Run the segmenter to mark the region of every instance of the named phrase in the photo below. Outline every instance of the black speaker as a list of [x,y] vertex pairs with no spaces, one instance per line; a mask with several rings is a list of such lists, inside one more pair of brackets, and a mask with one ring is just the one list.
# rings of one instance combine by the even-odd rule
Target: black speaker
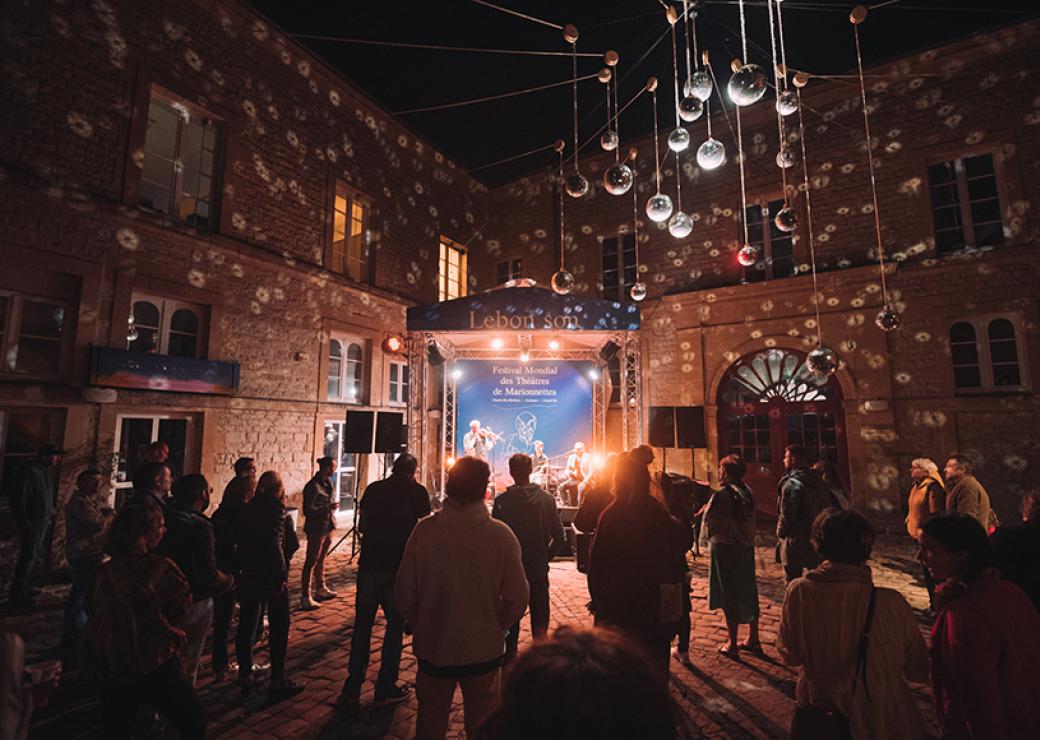
[[689,449],[707,447],[706,443],[704,410],[703,406],[690,406],[688,407],[676,407],[676,429],[677,447]]
[[372,448],[375,411],[347,411],[342,452],[359,453],[372,453]]
[[399,453],[403,450],[402,437],[402,432],[404,425],[404,414],[399,412],[378,412],[375,435],[375,445],[374,452],[379,453]]
[[650,407],[649,411],[648,430],[649,443],[652,447],[671,448],[676,447],[675,420],[675,407]]

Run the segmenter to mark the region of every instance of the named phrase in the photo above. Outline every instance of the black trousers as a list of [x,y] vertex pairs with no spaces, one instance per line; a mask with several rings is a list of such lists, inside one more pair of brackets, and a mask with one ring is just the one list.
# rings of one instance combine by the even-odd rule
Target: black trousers
[[[533,633],[535,627],[548,627],[550,614],[549,593],[549,583],[529,583],[530,595],[529,604],[531,628]],[[516,654],[518,647],[520,624],[519,619],[510,629],[505,641],[507,654]]]
[[[214,603],[212,655],[212,667],[214,671],[222,671],[228,668],[228,637],[230,633],[230,626],[236,601],[236,594],[233,590],[214,597]],[[265,603],[261,602],[255,623],[251,625],[243,622],[240,615],[238,630],[252,631],[254,645],[260,640],[263,630],[263,617],[266,607]]]
[[164,717],[168,723],[178,730],[181,738],[204,738],[207,722],[206,711],[196,695],[189,681],[180,669],[178,660],[172,659],[156,670],[132,682],[109,687],[102,691],[101,702],[104,729],[103,736],[109,740],[130,738],[141,704],[150,707]]
[[242,627],[255,624],[259,618],[262,602],[267,601],[269,629],[268,643],[271,659],[271,680],[280,680],[284,675],[285,662],[290,623],[289,593],[284,584],[281,591],[273,596],[264,595],[264,599],[258,598],[257,594],[239,592],[240,614],[240,625],[236,635],[236,655],[239,665],[239,676],[244,677],[252,673],[254,630]]

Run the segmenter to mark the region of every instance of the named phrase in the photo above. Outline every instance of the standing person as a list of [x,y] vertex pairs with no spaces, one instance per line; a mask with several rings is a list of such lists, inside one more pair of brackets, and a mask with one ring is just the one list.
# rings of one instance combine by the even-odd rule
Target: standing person
[[135,475],[133,493],[126,499],[126,505],[149,504],[165,509],[172,486],[173,479],[169,468],[165,463],[147,462],[139,467]]
[[257,469],[255,459],[250,457],[239,457],[233,465],[234,476],[225,487],[224,496],[226,496],[229,489],[236,480],[245,479],[251,481],[251,487],[254,491],[256,486]]
[[351,642],[348,675],[337,704],[349,710],[359,706],[361,689],[369,663],[371,634],[378,607],[382,609],[387,622],[382,647],[380,669],[375,688],[375,700],[378,705],[406,701],[412,694],[411,688],[397,683],[402,645],[404,623],[394,601],[394,586],[405,546],[417,522],[431,513],[429,492],[414,479],[418,463],[413,455],[404,453],[395,460],[389,478],[369,484],[361,498],[358,529],[362,537],[357,579],[355,621]]
[[234,584],[234,578],[217,568],[213,526],[204,513],[209,506],[211,489],[205,477],[196,473],[180,477],[173,485],[172,500],[165,510],[165,534],[156,552],[166,556],[175,563],[188,580],[192,596],[192,606],[177,625],[186,635],[184,671],[194,687],[205,641],[212,622],[214,603],[214,595],[230,591]]
[[[301,609],[308,611],[319,608],[319,601],[335,598],[338,594],[327,587],[325,579],[325,561],[335,527],[335,511],[332,480],[337,468],[336,460],[330,456],[317,459],[318,471],[305,486],[303,492],[304,529],[307,539],[307,548],[302,573],[301,596]],[[312,581],[315,587],[314,599],[310,598]]]
[[271,662],[270,702],[276,702],[297,694],[305,687],[285,677],[285,664],[290,623],[289,597],[287,583],[290,559],[300,546],[284,505],[285,491],[280,475],[273,471],[267,471],[260,477],[253,499],[243,508],[237,550],[240,573],[237,583],[237,593],[240,605],[240,627],[236,635],[236,652],[239,665],[239,683],[244,695],[251,692],[255,682],[252,657],[253,635],[251,629],[242,629],[241,625],[255,625],[262,602],[267,604],[270,630],[268,640]]
[[455,687],[461,684],[467,736],[471,738],[496,705],[504,650],[504,632],[520,618],[528,604],[528,588],[518,541],[506,524],[492,519],[483,501],[491,470],[485,461],[464,456],[449,469],[443,509],[417,524],[406,545],[396,581],[395,598],[399,610],[414,630],[413,650],[418,660],[416,690],[418,702],[416,737],[420,740],[445,738]]
[[949,457],[944,470],[948,488],[946,498],[946,510],[950,512],[959,512],[973,516],[989,533],[991,521],[991,507],[989,493],[974,476],[972,463],[966,455],[955,453]]
[[[729,657],[737,657],[739,649],[761,654],[762,648],[758,632],[759,606],[755,564],[754,540],[755,536],[755,505],[753,492],[743,481],[747,466],[739,455],[731,454],[720,460],[718,473],[721,488],[713,494],[704,516],[705,537],[709,543],[710,572],[709,589],[709,609],[723,609],[727,628],[728,642],[719,647],[719,652]],[[741,624],[750,626],[747,641],[737,643],[738,629]]]
[[[926,736],[923,720],[907,682],[924,683],[928,678],[927,650],[910,605],[897,590],[873,586],[868,560],[877,535],[868,521],[855,511],[828,508],[813,520],[811,539],[823,563],[787,585],[777,645],[784,664],[800,667],[795,696],[797,704],[791,731],[792,740],[813,740],[842,736],[854,740],[919,740]],[[844,724],[844,734],[827,734],[839,726]]]
[[684,581],[687,567],[676,522],[649,492],[650,481],[647,467],[628,455],[620,455],[616,461],[614,482],[615,500],[600,516],[592,548],[588,578],[592,612],[597,626],[614,626],[626,633],[643,647],[656,666],[661,681],[667,681],[670,643],[681,619]]
[[179,656],[185,640],[184,632],[173,625],[186,615],[192,604],[189,584],[179,569],[168,558],[152,553],[164,535],[163,513],[160,508],[149,505],[124,507],[112,523],[105,547],[112,559],[99,568],[86,634],[85,660],[88,671],[100,687],[104,738],[130,738],[140,705],[146,705],[158,712],[185,738],[204,738],[207,713],[181,670]]
[[979,738],[1040,738],[1040,684],[1035,673],[1040,661],[1040,615],[1019,587],[1002,578],[993,564],[993,557],[987,533],[974,517],[957,511],[931,517],[921,527],[920,556],[938,584],[937,593],[938,614],[932,629],[931,647],[933,692],[943,737],[955,740]]
[[[512,531],[520,543],[524,570],[528,583],[532,639],[539,640],[547,635],[549,620],[549,564],[564,545],[563,527],[554,499],[538,486],[531,483],[532,460],[527,454],[519,453],[509,457],[509,470],[514,483],[495,499],[491,516],[505,523]],[[517,655],[520,624],[519,618],[506,635],[505,663],[510,663]]]
[[[684,560],[694,545],[694,520],[695,484],[693,480],[684,476],[662,472],[659,478],[661,495],[667,511],[675,520]],[[672,649],[672,653],[683,665],[690,665],[689,652],[690,633],[692,628],[691,615],[692,608],[691,591],[692,573],[687,569],[684,580],[682,613],[677,629],[678,647]],[[651,476],[652,485],[655,479]]]
[[830,505],[841,509],[849,509],[851,500],[850,493],[842,481],[840,473],[836,464],[827,460],[819,460],[813,465],[813,469],[824,483],[828,490],[831,498]]
[[90,604],[94,581],[102,560],[102,545],[114,515],[99,495],[102,483],[101,473],[93,469],[85,469],[76,478],[76,488],[65,507],[66,542],[65,549],[72,576],[72,587],[64,609],[62,645],[68,647],[74,646],[87,618],[86,607]]
[[1039,612],[1040,610],[1040,489],[1033,489],[1023,497],[1021,505],[1022,524],[999,527],[991,537],[996,563],[1005,578],[1020,587],[1029,597]]
[[38,449],[36,458],[27,462],[21,469],[10,502],[19,535],[19,553],[10,590],[10,600],[13,605],[28,607],[34,605],[33,597],[39,593],[39,589],[33,588],[30,582],[42,556],[47,532],[54,512],[55,476],[64,452],[51,445],[44,445]]
[[[931,516],[945,511],[946,498],[945,485],[936,465],[930,458],[916,458],[911,463],[911,477],[914,483],[908,497],[908,513],[906,519],[907,531],[910,537],[917,541],[922,524]],[[935,584],[928,567],[922,566],[926,588],[929,596],[929,609],[934,608]]]
[[783,460],[786,472],[778,485],[778,517],[776,531],[779,561],[783,566],[788,583],[801,575],[804,569],[816,567],[820,562],[810,540],[812,524],[816,516],[831,505],[829,492],[826,485],[809,466],[809,450],[803,446],[793,445],[786,448]]

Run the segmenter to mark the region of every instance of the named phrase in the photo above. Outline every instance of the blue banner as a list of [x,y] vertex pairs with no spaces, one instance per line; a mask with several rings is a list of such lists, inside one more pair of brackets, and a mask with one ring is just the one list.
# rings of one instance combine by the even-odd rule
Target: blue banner
[[[514,360],[462,360],[453,364],[457,393],[456,455],[464,454],[464,437],[470,430],[470,421],[479,420],[482,427],[500,436],[488,456],[497,472],[507,471],[508,456],[518,452],[532,454],[535,440],[543,441],[545,454],[552,457],[569,453],[576,442],[581,441],[592,450],[593,380],[589,377],[596,365],[587,361],[533,361],[525,363]],[[565,458],[557,464],[565,464]]]

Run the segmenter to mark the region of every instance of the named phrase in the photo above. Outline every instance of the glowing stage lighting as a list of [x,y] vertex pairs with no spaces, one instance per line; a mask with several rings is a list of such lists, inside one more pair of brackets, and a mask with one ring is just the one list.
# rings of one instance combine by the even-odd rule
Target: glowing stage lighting
[[599,371],[594,368],[588,371],[588,377],[594,381],[598,380],[600,376]]
[[397,355],[404,354],[406,347],[405,339],[400,334],[390,334],[384,338],[381,344],[382,349],[384,353]]
[[446,461],[446,468],[450,468],[454,465],[456,461],[454,457],[449,457]]
[[524,351],[520,354],[519,358],[521,362],[528,362],[530,358],[529,354],[525,351]]
[[591,465],[594,470],[598,470],[602,467],[605,462],[605,457],[601,454],[596,453],[591,456]]
[[500,338],[496,338],[492,340],[491,345],[494,349],[501,349],[503,346],[503,340]]
[[451,377],[456,380],[462,379],[463,374],[461,369],[455,368],[452,372]]
[[554,351],[559,349],[560,345],[558,341],[556,340],[551,340],[549,343],[549,348]]

